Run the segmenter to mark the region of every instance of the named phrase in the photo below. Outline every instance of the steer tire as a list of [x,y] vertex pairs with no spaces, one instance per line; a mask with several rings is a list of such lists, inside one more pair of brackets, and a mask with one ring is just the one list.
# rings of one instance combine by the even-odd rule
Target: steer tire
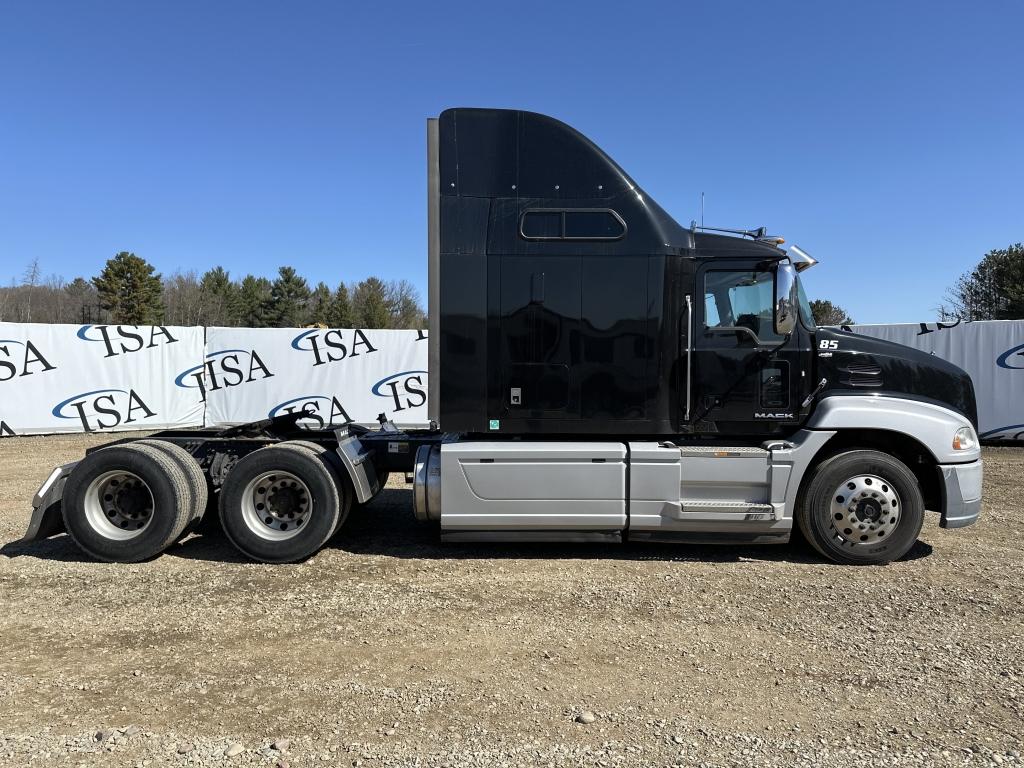
[[99,560],[127,563],[145,560],[159,554],[177,539],[190,521],[192,490],[186,475],[166,453],[148,445],[130,443],[104,448],[89,454],[78,463],[66,481],[62,501],[63,518],[68,534],[83,551]]
[[222,528],[235,547],[250,559],[270,563],[288,563],[306,559],[320,549],[336,529],[341,507],[338,485],[329,463],[304,446],[273,445],[253,452],[240,459],[228,475],[220,491],[219,509]]
[[204,515],[208,506],[209,496],[209,488],[205,473],[191,454],[179,445],[157,439],[145,439],[136,444],[150,446],[165,453],[179,468],[186,475],[191,493],[191,501],[188,507],[191,511],[191,518],[179,538],[183,538],[196,529]]
[[855,565],[884,564],[904,556],[916,542],[924,521],[924,502],[917,479],[907,466],[891,455],[872,450],[853,450],[833,456],[816,467],[798,505],[797,522],[805,538],[820,554],[836,563]]
[[340,506],[338,522],[332,536],[338,532],[346,521],[353,505],[354,490],[340,457],[337,452],[312,441],[294,440],[289,440],[277,445],[282,448],[305,450],[311,452],[321,460],[327,467],[335,481],[338,490]]

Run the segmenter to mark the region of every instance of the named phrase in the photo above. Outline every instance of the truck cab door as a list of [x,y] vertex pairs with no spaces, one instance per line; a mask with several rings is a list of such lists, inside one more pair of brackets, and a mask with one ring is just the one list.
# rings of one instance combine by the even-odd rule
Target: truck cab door
[[769,263],[747,259],[716,259],[714,263],[703,266],[696,274],[693,340],[693,366],[692,419],[695,431],[728,434],[772,435],[780,434],[797,422],[803,374],[798,331],[788,337],[778,334],[774,328],[774,272]]

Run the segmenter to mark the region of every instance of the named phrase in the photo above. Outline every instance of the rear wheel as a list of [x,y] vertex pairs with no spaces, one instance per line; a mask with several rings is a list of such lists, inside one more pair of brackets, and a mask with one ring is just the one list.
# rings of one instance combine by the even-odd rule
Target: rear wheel
[[817,551],[834,562],[846,564],[881,564],[900,558],[913,546],[920,532],[924,517],[924,502],[916,477],[904,464],[894,457],[877,451],[859,450],[835,455],[818,466],[804,494],[797,520],[805,537]]
[[375,494],[375,498],[381,492],[385,489],[390,477],[390,472],[383,470],[378,470],[377,475],[379,488],[377,494]]
[[168,455],[152,446],[132,443],[105,448],[88,455],[73,469],[64,488],[62,510],[66,529],[72,539],[86,552],[97,559],[115,562],[135,562],[155,556],[176,540],[191,518],[193,493],[186,476]]
[[179,445],[156,439],[145,439],[136,444],[150,446],[166,454],[184,474],[187,480],[191,497],[187,503],[190,513],[190,519],[181,535],[182,538],[192,532],[197,527],[207,508],[209,497],[209,488],[205,474],[194,457]]
[[309,557],[323,545],[336,529],[341,509],[338,486],[328,464],[308,448],[281,444],[260,449],[240,459],[228,475],[220,492],[220,520],[226,535],[241,552],[252,559],[274,563],[294,562]]
[[340,507],[338,522],[333,533],[337,533],[346,521],[353,505],[354,492],[338,453],[313,441],[289,440],[278,445],[279,448],[304,450],[311,453],[317,457],[326,465],[334,480],[338,490]]

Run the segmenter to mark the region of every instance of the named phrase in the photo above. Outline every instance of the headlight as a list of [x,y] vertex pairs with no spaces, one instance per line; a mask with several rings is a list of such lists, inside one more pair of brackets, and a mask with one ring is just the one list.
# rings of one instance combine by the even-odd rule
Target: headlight
[[977,448],[978,442],[973,429],[969,425],[959,429],[955,434],[952,441],[952,446],[954,450],[971,450]]

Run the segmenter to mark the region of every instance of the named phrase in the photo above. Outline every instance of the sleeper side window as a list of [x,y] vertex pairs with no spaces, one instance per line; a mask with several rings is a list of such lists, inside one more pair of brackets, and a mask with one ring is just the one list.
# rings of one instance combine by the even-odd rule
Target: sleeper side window
[[569,240],[598,241],[620,240],[626,233],[626,225],[622,218],[612,209],[533,209],[523,212],[520,223],[520,236],[528,240],[563,241]]

